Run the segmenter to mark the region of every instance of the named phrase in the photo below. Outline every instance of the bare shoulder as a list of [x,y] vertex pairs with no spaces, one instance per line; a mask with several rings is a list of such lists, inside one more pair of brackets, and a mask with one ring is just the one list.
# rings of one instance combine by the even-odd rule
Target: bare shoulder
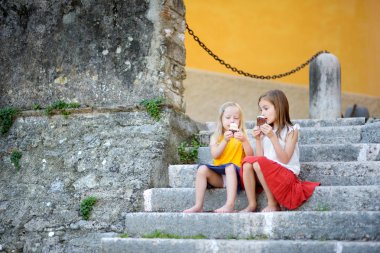
[[293,140],[297,141],[298,140],[299,132],[300,127],[299,124],[295,124],[294,126],[289,126],[288,131],[286,138],[288,140]]
[[218,141],[216,136],[215,135],[211,135],[210,140],[210,144],[208,145],[213,146],[214,146],[218,144]]

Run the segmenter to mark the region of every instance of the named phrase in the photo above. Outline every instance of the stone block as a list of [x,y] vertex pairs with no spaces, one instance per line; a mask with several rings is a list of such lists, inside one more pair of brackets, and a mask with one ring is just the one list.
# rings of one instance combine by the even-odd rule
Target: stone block
[[124,252],[137,253],[141,252],[150,253],[171,253],[182,252],[185,248],[187,253],[196,253],[200,252],[207,253],[219,253],[240,252],[263,253],[261,252],[281,253],[285,252],[300,253],[308,252],[308,253],[331,252],[336,252],[337,248],[342,253],[367,253],[380,251],[380,242],[356,242],[334,241],[304,241],[274,240],[266,240],[261,237],[250,240],[236,240],[232,239],[228,240],[204,239],[157,239],[123,238],[103,238],[101,242],[103,253],[119,253]]
[[380,143],[380,121],[376,121],[372,123],[369,123],[363,126],[361,134],[361,142],[366,143]]
[[[295,211],[380,211],[380,201],[378,197],[380,186],[323,186],[317,187],[311,198]],[[144,191],[144,209],[148,212],[180,212],[195,205],[195,188],[155,188]],[[224,205],[226,198],[226,190],[220,189],[215,189],[207,190],[205,197],[204,212],[210,212]],[[243,210],[247,205],[247,200],[245,192],[241,191],[237,196],[235,204],[235,210]],[[257,196],[258,206],[258,212],[265,207],[267,203],[265,194],[261,194]]]
[[[380,144],[318,144],[316,145],[300,145],[300,162],[340,162],[361,161],[363,162],[368,161],[380,161]],[[200,147],[198,155],[198,163],[212,163],[212,159],[209,147]]]
[[[380,175],[380,163],[376,161],[370,161],[368,162],[306,162],[301,164],[301,171],[299,177],[302,180],[321,182],[322,186],[343,185],[380,185],[380,178],[377,176]],[[195,188],[195,180],[197,165],[171,165],[169,168],[169,187],[176,188]]]
[[353,211],[339,211],[335,212],[286,212],[264,213],[238,213],[226,214],[204,213],[196,214],[174,213],[129,213],[125,215],[125,232],[132,237],[137,237],[151,233],[156,230],[166,233],[174,234],[180,236],[193,236],[201,234],[206,236],[210,239],[226,239],[230,237],[243,239],[255,237],[264,237],[268,239],[305,240],[347,240],[351,241],[370,240],[375,241],[379,240],[380,212],[363,211],[359,212]]
[[[340,127],[334,126],[336,127],[301,127],[299,137],[299,144],[331,144],[354,143],[365,142],[361,140],[363,131],[361,126],[344,126]],[[208,146],[210,141],[210,137],[213,132],[211,131],[200,131],[199,136],[200,136],[200,140],[203,146]],[[255,142],[252,133],[252,128],[246,130],[252,144],[253,146]],[[376,140],[373,137],[372,140]]]

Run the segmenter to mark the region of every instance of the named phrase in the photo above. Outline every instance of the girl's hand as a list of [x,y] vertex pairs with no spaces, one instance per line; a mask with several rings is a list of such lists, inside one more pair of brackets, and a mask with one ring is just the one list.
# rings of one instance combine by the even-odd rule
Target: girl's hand
[[269,124],[264,124],[260,126],[260,128],[261,132],[262,132],[269,138],[274,137],[272,136],[276,136],[275,135],[272,128]]
[[232,132],[231,131],[228,131],[224,132],[224,138],[227,143],[233,136],[234,136]]
[[253,129],[253,137],[257,140],[259,140],[261,136],[261,132],[262,133],[259,127],[260,126],[255,126]]
[[238,131],[234,133],[233,137],[238,140],[242,142],[246,141],[245,140],[245,137],[243,133],[239,131]]

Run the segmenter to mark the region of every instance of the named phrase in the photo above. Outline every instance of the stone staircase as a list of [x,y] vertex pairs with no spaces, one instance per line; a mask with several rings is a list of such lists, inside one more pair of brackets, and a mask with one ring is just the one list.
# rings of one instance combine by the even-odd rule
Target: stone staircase
[[[125,214],[125,231],[129,238],[102,238],[102,251],[105,252],[264,252],[380,252],[380,121],[372,120],[366,123],[363,117],[331,120],[301,120],[295,121],[301,125],[300,141],[301,163],[301,171],[300,178],[323,183],[308,201],[297,210],[271,213],[245,213],[217,214],[209,212],[222,205],[225,200],[225,189],[213,189],[207,191],[205,199],[205,213],[185,214],[179,212],[194,204],[195,196],[194,184],[196,165],[169,165],[169,187],[149,189],[144,192],[144,204],[145,212]],[[214,123],[208,123],[206,129],[200,132],[202,146],[199,150],[199,161],[210,162],[211,158],[207,145]],[[183,239],[146,239],[142,237],[155,231],[178,236]],[[247,203],[245,192],[238,193],[235,209],[244,209]],[[258,196],[258,211],[263,208],[266,202],[264,194]],[[250,134],[255,123],[248,122],[247,127]],[[197,235],[202,235],[202,239],[186,239]]]

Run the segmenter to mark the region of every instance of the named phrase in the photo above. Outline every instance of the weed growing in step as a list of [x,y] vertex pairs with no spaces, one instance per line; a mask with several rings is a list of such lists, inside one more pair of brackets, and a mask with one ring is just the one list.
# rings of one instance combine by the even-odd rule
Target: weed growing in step
[[129,238],[129,235],[127,234],[122,234],[117,237],[121,238]]
[[90,196],[82,200],[82,201],[80,205],[80,215],[84,218],[82,219],[88,220],[91,214],[93,207],[96,203],[97,201],[96,197],[92,196]]
[[75,108],[79,108],[81,104],[77,103],[67,103],[63,101],[57,101],[52,104],[45,109],[45,114],[49,116],[51,116],[52,115],[54,110],[58,110],[66,119],[70,112],[66,111],[66,109]]
[[196,163],[198,156],[198,150],[200,146],[200,142],[197,136],[193,136],[188,140],[180,143],[179,147],[177,149],[178,153],[181,163],[186,164],[191,164]]
[[22,153],[19,151],[15,150],[13,151],[12,151],[10,159],[12,164],[14,165],[17,170],[19,170],[21,166],[20,165],[20,161],[22,157]]
[[329,211],[332,209],[327,205],[319,204],[317,208],[316,207],[316,211]]
[[41,110],[42,109],[40,105],[38,104],[34,104],[32,107],[33,110]]
[[153,233],[141,236],[144,238],[153,238],[170,239],[205,239],[207,238],[203,235],[186,236],[182,236],[171,234],[166,233],[158,230],[155,230]]
[[13,124],[13,123],[19,114],[21,112],[17,109],[12,107],[7,107],[5,108],[1,108],[0,111],[0,131],[2,135],[5,135],[9,130]]
[[165,98],[157,98],[153,99],[145,99],[140,102],[140,105],[144,106],[148,114],[157,121],[159,121],[161,117],[162,106],[163,106],[165,100],[163,99]]
[[248,240],[267,240],[270,238],[266,235],[260,235],[258,236],[251,236],[246,239]]

